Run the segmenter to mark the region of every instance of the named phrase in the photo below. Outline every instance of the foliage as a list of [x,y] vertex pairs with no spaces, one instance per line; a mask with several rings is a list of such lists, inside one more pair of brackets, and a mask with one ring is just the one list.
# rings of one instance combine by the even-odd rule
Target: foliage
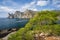
[[23,29],[22,27],[18,32],[17,30],[17,33],[10,36],[8,40],[34,40],[34,33],[42,33],[40,32],[48,33],[55,36],[60,35],[60,24],[58,24],[56,23],[57,19],[57,13],[53,11],[42,11],[40,12],[39,12],[31,19],[30,20],[26,25]]

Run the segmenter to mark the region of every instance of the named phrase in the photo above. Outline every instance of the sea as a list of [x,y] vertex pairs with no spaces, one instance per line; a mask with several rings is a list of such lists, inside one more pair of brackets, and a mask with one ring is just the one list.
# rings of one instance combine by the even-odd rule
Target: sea
[[21,19],[23,18],[19,19],[18,18],[12,19],[4,18],[0,18],[0,30],[2,30],[14,28],[19,28],[23,27],[28,23],[29,19]]
[[[13,19],[5,18],[0,18],[0,30],[2,30],[14,28],[19,28],[23,27],[28,23],[29,19],[25,19],[23,18],[19,19],[17,18]],[[55,23],[60,24],[60,20],[59,20]]]

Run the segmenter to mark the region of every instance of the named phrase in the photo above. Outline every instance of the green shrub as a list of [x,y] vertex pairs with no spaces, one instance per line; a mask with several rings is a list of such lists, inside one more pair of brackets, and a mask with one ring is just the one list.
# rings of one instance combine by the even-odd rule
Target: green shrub
[[31,19],[30,20],[26,25],[24,28],[22,28],[16,33],[10,36],[8,40],[34,40],[34,33],[38,33],[42,32],[51,34],[52,35],[56,36],[60,35],[60,24],[56,24],[57,18],[57,14],[53,11],[42,11],[40,12],[39,12]]

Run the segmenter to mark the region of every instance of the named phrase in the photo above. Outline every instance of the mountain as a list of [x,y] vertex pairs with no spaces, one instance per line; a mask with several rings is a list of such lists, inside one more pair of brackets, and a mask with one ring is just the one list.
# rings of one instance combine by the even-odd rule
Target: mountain
[[32,18],[36,12],[37,11],[27,10],[29,9],[25,10],[24,12],[16,11],[12,14],[8,13],[9,17],[8,15],[8,18]]
[[[28,9],[23,12],[17,11],[16,11],[13,13],[8,13],[8,18],[31,18],[39,11],[35,11],[29,10]],[[60,10],[50,10],[53,11],[58,14],[60,14]],[[58,15],[58,19],[60,19],[60,15]]]

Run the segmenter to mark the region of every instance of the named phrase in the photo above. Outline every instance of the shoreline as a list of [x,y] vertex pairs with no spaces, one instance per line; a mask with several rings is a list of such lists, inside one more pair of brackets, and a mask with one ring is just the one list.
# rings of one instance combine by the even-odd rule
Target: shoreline
[[0,38],[4,38],[5,37],[11,33],[16,31],[20,29],[18,28],[13,28],[11,29],[7,30],[9,29],[4,30],[0,30]]
[[2,38],[0,38],[0,40],[8,40],[8,37],[12,34],[16,33],[16,31],[10,33],[9,34]]

